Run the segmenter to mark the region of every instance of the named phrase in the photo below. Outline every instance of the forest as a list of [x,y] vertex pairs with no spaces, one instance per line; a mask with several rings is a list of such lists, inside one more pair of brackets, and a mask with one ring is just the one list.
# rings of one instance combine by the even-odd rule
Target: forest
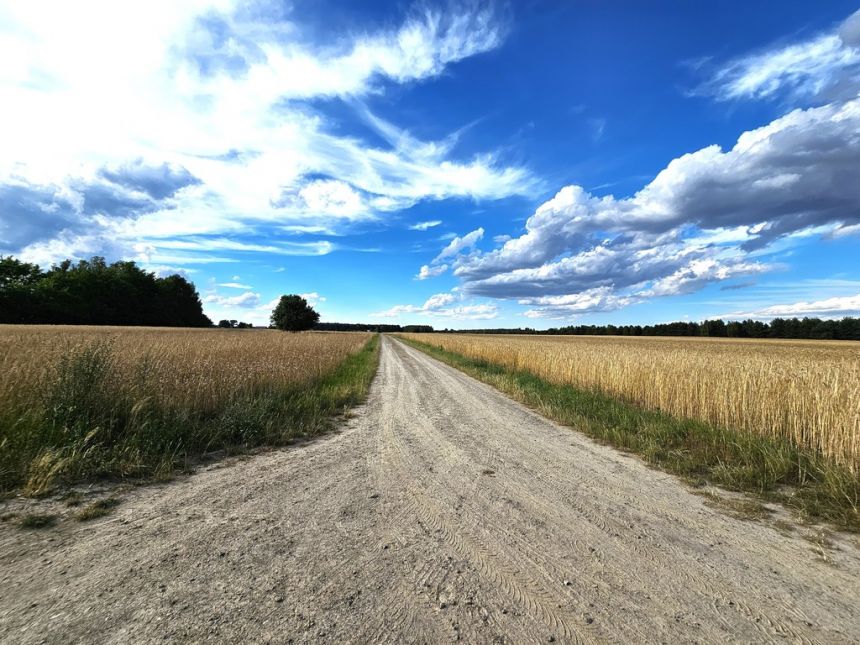
[[209,327],[213,323],[203,312],[199,295],[194,285],[179,275],[159,277],[142,269],[129,260],[109,264],[100,256],[74,263],[68,259],[45,271],[35,264],[23,262],[11,257],[0,257],[0,323],[33,324],[73,324],[189,327]]

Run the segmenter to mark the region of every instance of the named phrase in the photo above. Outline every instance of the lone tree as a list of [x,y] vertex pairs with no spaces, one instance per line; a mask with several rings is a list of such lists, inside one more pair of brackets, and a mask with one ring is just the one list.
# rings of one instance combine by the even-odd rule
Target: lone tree
[[298,295],[283,295],[271,315],[271,322],[274,327],[281,330],[294,332],[310,329],[319,321],[319,315],[307,302],[304,298]]

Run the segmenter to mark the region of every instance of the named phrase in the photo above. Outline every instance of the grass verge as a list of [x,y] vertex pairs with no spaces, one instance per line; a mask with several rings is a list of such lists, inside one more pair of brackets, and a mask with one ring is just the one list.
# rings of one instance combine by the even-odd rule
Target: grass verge
[[557,422],[570,426],[594,439],[640,456],[647,464],[678,476],[696,486],[713,485],[730,490],[757,494],[767,501],[778,502],[798,513],[804,521],[826,521],[841,529],[860,533],[860,477],[808,450],[800,449],[787,441],[775,440],[647,410],[603,394],[549,383],[526,371],[514,371],[485,361],[472,359],[420,342],[399,338],[403,342],[490,385]]
[[97,344],[77,350],[64,357],[52,378],[43,385],[39,403],[24,410],[0,410],[0,492],[21,488],[29,496],[48,495],[57,485],[95,478],[164,478],[206,454],[218,451],[236,453],[258,446],[282,446],[298,438],[318,435],[330,429],[334,418],[365,398],[378,366],[378,336],[373,336],[361,350],[349,356],[327,375],[311,382],[289,387],[267,386],[236,394],[215,409],[210,407],[167,409],[153,403],[153,397],[146,396],[147,384],[143,381],[135,394],[116,389],[114,377],[116,363],[109,345]]

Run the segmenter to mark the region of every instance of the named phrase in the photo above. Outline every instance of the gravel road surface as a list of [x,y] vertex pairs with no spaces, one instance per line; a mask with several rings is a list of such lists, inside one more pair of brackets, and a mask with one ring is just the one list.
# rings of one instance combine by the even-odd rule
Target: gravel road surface
[[0,641],[5,643],[292,642],[672,642],[856,642],[860,635],[860,549],[852,538],[836,536],[830,546],[810,542],[807,529],[736,518],[712,506],[675,479],[553,423],[478,382],[388,337],[382,338],[380,370],[368,400],[338,432],[301,445],[226,462],[168,484],[132,489],[112,515],[89,523],[64,521],[52,529],[26,530],[0,523]]

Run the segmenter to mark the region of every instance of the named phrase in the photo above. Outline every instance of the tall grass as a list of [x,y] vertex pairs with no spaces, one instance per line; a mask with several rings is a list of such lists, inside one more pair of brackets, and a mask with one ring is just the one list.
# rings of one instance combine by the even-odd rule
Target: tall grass
[[774,439],[785,439],[797,446],[814,451],[855,472],[860,472],[860,344],[841,341],[810,341],[628,338],[624,337],[549,337],[422,334],[403,334],[407,337],[474,359],[484,360],[516,370],[525,370],[553,384],[568,385],[588,391],[609,394],[642,407]]
[[681,418],[664,412],[649,410],[606,394],[550,382],[528,371],[442,349],[427,335],[402,334],[407,343],[489,384],[557,421],[575,428],[591,437],[639,455],[649,464],[684,478],[696,485],[712,484],[732,490],[751,492],[784,504],[809,519],[828,521],[839,527],[860,532],[860,476],[810,449],[798,447],[785,437],[775,438],[713,425],[702,421]]
[[288,334],[264,331],[179,330],[23,328],[0,327],[0,361],[16,381],[5,381],[0,396],[0,488],[7,489],[23,485],[26,492],[36,495],[49,491],[56,483],[100,476],[164,476],[199,455],[219,449],[241,449],[259,445],[281,445],[299,436],[314,435],[326,429],[332,415],[357,402],[366,392],[375,371],[378,342],[369,334]]

